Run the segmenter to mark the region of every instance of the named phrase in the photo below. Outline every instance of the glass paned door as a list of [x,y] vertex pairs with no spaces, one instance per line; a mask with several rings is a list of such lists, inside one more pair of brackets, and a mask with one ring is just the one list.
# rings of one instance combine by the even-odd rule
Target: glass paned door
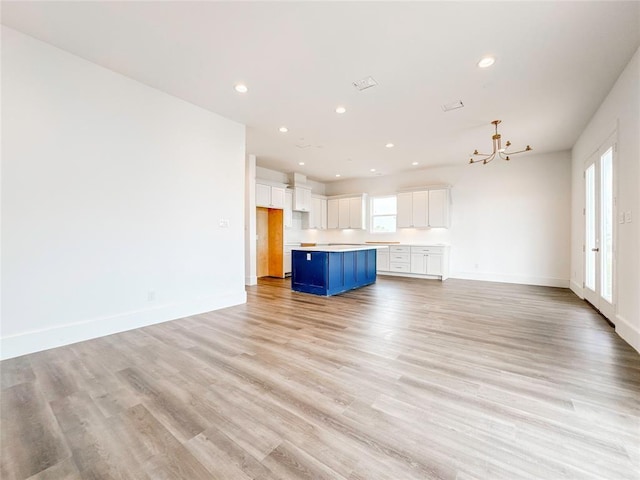
[[584,297],[591,303],[604,315],[613,322],[615,313],[614,300],[614,246],[615,242],[614,179],[614,135],[587,162],[584,175],[585,183],[585,233],[584,264]]
[[613,304],[613,227],[614,223],[613,210],[613,148],[609,147],[600,159],[601,163],[600,168],[601,190],[600,235],[601,245],[600,249],[601,265],[601,276],[600,281],[602,298],[608,302]]

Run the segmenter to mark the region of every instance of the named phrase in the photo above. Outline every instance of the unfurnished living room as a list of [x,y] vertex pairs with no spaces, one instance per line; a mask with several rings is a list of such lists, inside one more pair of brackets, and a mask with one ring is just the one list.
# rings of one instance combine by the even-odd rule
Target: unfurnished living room
[[441,2],[97,1],[1,1],[1,81],[0,476],[3,480],[106,479],[566,480],[640,480],[640,1]]

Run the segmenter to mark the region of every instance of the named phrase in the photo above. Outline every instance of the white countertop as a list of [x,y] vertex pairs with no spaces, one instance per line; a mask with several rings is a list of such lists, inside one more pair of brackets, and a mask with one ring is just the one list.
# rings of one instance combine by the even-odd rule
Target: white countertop
[[291,250],[311,251],[324,252],[343,252],[356,251],[376,249],[386,249],[389,247],[386,245],[325,245],[321,246],[307,247],[295,247]]

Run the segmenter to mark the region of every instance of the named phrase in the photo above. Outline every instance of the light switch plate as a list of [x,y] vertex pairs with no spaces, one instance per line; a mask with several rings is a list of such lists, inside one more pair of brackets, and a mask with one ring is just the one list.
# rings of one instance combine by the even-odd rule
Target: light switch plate
[[632,213],[631,211],[627,211],[626,213],[625,211],[625,222],[627,223],[631,223],[632,221]]
[[620,224],[624,224],[625,222],[625,216],[624,212],[622,212],[618,214],[618,223]]

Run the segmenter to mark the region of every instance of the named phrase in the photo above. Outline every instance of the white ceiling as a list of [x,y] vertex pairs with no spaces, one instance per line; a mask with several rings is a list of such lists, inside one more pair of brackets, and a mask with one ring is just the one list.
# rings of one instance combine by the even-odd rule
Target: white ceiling
[[[517,147],[532,146],[535,154],[570,149],[640,43],[640,2],[256,2],[19,2],[2,2],[2,23],[146,84],[247,125],[247,152],[257,154],[258,165],[286,172],[298,171],[318,181],[333,181],[337,172],[344,178],[371,176],[371,167],[384,174],[437,165],[466,163],[473,149],[490,150],[493,119],[503,119],[500,132]],[[380,85],[359,93],[351,82],[372,75]],[[496,65],[482,71],[475,63],[486,54],[496,55]],[[440,105],[462,99],[465,108],[444,113]],[[245,82],[250,92],[240,95],[233,88],[237,82]],[[344,105],[348,111],[341,116],[334,112],[337,105]],[[277,130],[284,124],[290,129],[285,135]],[[396,147],[384,148],[389,141]]]

